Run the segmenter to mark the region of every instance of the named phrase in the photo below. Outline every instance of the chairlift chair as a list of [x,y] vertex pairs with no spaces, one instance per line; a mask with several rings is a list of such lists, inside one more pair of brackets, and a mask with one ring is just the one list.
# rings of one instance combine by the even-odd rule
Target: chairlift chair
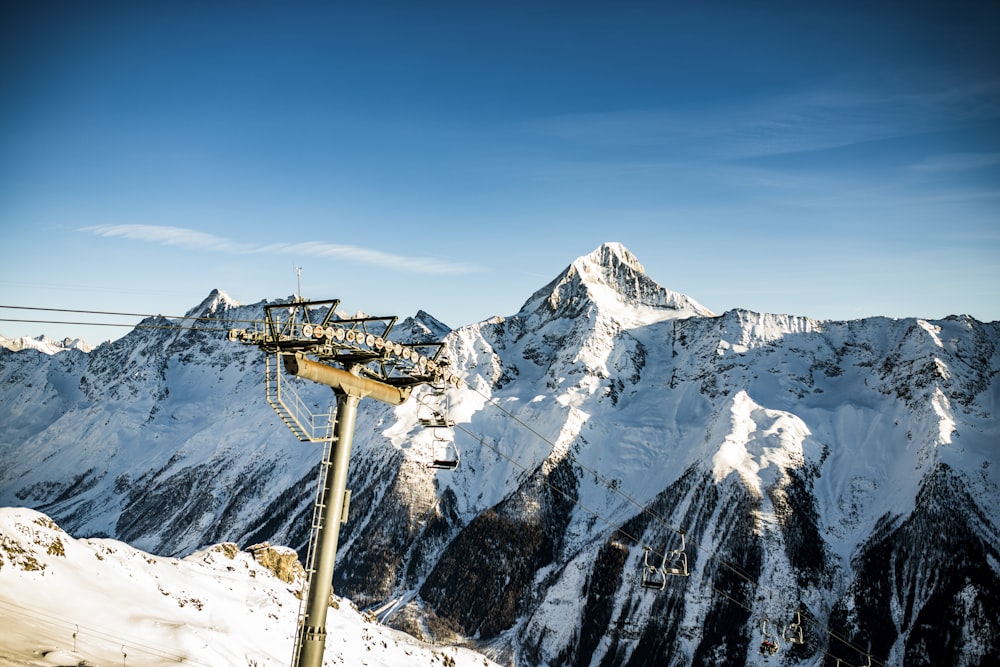
[[681,550],[670,551],[665,558],[662,567],[664,574],[674,576],[689,576],[687,565],[686,554]]
[[666,585],[666,575],[660,566],[653,565],[650,560],[651,547],[645,547],[643,575],[642,573],[641,586],[648,589],[663,590]]
[[661,568],[665,575],[680,576],[689,576],[687,561],[685,550],[685,535],[684,531],[679,531],[682,541],[680,549],[671,551],[665,556]]
[[776,637],[771,634],[767,628],[768,620],[765,616],[763,620],[762,631],[762,641],[759,650],[760,653],[766,657],[774,656],[779,650],[779,645]]
[[443,439],[437,439],[435,442],[435,452],[434,457],[427,467],[431,468],[453,470],[458,467],[460,460],[458,449],[454,444]]
[[[433,391],[426,398],[433,399],[430,401],[420,400],[421,410],[418,417],[419,425],[430,428],[449,428],[454,427],[455,423],[450,416],[450,408],[448,396],[445,390],[440,387],[433,387]],[[434,401],[441,403],[440,407],[434,405]]]
[[429,468],[452,470],[458,467],[460,458],[457,446],[451,441],[442,435],[440,429],[452,429],[456,423],[450,417],[449,403],[446,391],[441,387],[433,386],[432,391],[428,396],[433,399],[438,399],[439,406],[431,402],[420,401],[421,411],[418,415],[418,421],[422,426],[433,429],[435,433],[433,446],[434,450],[433,459],[427,464]]
[[790,643],[799,645],[804,644],[804,640],[803,631],[801,623],[801,614],[799,609],[795,611],[796,618],[794,622],[788,624],[785,628],[782,634],[785,641]]

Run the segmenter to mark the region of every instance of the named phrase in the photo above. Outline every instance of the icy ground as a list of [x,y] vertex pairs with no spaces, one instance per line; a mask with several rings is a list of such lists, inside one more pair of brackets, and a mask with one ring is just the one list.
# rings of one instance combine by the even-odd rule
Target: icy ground
[[[0,508],[0,667],[119,665],[127,667],[148,667],[178,664],[211,667],[261,667],[291,663],[299,601],[295,594],[302,582],[287,583],[257,561],[252,554],[231,544],[217,545],[180,559],[153,556],[111,539],[73,539],[43,514],[25,508]],[[495,664],[473,651],[458,647],[425,645],[408,635],[380,626],[371,615],[362,614],[347,600],[336,598],[327,620],[328,638],[324,665],[489,667]]]

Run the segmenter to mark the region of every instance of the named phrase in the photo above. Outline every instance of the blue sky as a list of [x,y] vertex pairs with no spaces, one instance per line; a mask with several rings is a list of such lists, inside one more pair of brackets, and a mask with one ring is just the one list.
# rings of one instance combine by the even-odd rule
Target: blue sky
[[[345,309],[405,317],[422,308],[453,327],[516,312],[527,298],[576,258],[611,240],[633,250],[652,278],[720,313],[733,307],[835,320],[877,316],[938,318],[962,312],[984,321],[1000,320],[1000,11],[995,2],[626,2],[618,3],[370,2],[4,2],[0,22],[0,305],[181,315],[217,287],[245,303],[295,294],[298,267],[305,298],[340,298]],[[121,336],[128,330],[0,321],[0,335],[83,336],[92,342]],[[135,318],[92,318],[0,309],[0,317],[135,322]]]

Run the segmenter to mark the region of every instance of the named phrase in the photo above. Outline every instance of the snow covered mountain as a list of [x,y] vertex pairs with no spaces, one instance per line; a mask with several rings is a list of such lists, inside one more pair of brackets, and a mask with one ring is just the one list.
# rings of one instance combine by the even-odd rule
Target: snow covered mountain
[[[695,301],[657,285],[627,249],[611,242],[580,258],[528,300],[518,313],[451,330],[422,312],[393,329],[395,340],[445,340],[451,370],[465,380],[446,397],[454,429],[422,429],[419,418],[442,399],[424,387],[399,407],[362,400],[352,456],[350,517],[341,535],[334,589],[394,627],[437,642],[470,641],[500,663],[559,666],[773,664],[806,665],[988,665],[1000,651],[1000,474],[996,466],[1000,444],[1000,325],[957,316],[938,321],[878,318],[840,322],[735,310],[716,316]],[[123,338],[86,352],[0,351],[0,505],[38,508],[75,535],[114,538],[159,555],[186,555],[218,542],[285,544],[305,553],[321,447],[296,441],[264,399],[262,353],[226,339],[225,332],[263,319],[264,302],[244,307],[215,291],[183,321],[148,321]],[[427,467],[445,441],[462,453],[454,472]],[[302,382],[299,395],[317,410],[332,403],[329,388]],[[665,562],[685,561],[689,577],[645,569]],[[759,653],[763,639],[775,639],[780,651],[771,657]]]
[[85,352],[91,352],[93,346],[79,339],[66,338],[61,341],[53,341],[43,336],[34,338],[26,337],[11,339],[0,336],[0,347],[14,351],[30,348],[52,355],[65,350],[76,349]]

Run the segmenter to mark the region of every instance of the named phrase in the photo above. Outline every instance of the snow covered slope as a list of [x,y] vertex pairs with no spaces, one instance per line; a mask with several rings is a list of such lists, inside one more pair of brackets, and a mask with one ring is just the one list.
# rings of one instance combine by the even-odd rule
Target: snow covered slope
[[[43,514],[28,509],[2,509],[0,519],[0,665],[115,665],[144,666],[178,664],[211,667],[257,667],[287,665],[292,654],[302,578],[301,568],[282,568],[292,552],[261,543],[244,552],[232,543],[219,544],[180,559],[153,556],[111,539],[74,539]],[[472,651],[455,647],[431,647],[377,623],[373,617],[361,613],[347,601],[337,598],[329,615],[327,648],[324,664],[335,665],[488,667],[491,663]]]
[[[716,316],[693,300],[657,285],[626,247],[608,243],[572,263],[514,314],[450,330],[423,312],[393,329],[396,340],[445,340],[452,370],[466,381],[446,397],[454,429],[422,429],[418,420],[442,399],[423,387],[400,407],[362,401],[352,454],[350,519],[342,531],[334,590],[414,636],[445,642],[472,640],[497,661],[526,665],[851,664],[985,664],[1000,651],[1000,474],[997,463],[1000,440],[1000,326],[959,315],[941,320],[870,318],[846,323],[736,310]],[[112,537],[159,555],[185,555],[217,542],[287,544],[304,553],[320,447],[297,442],[265,402],[261,352],[226,340],[223,332],[262,318],[264,303],[241,306],[215,291],[188,315],[201,318],[198,329],[143,328],[89,353],[0,352],[0,504],[40,508],[77,535]],[[647,555],[654,564],[683,544],[690,576],[667,578],[662,592],[639,585]],[[461,451],[461,465],[452,472],[427,467],[444,440]],[[318,411],[332,403],[329,388],[302,382],[299,393]],[[767,637],[779,639],[778,656],[760,656],[758,646]],[[805,642],[792,644],[781,632],[797,619]]]

